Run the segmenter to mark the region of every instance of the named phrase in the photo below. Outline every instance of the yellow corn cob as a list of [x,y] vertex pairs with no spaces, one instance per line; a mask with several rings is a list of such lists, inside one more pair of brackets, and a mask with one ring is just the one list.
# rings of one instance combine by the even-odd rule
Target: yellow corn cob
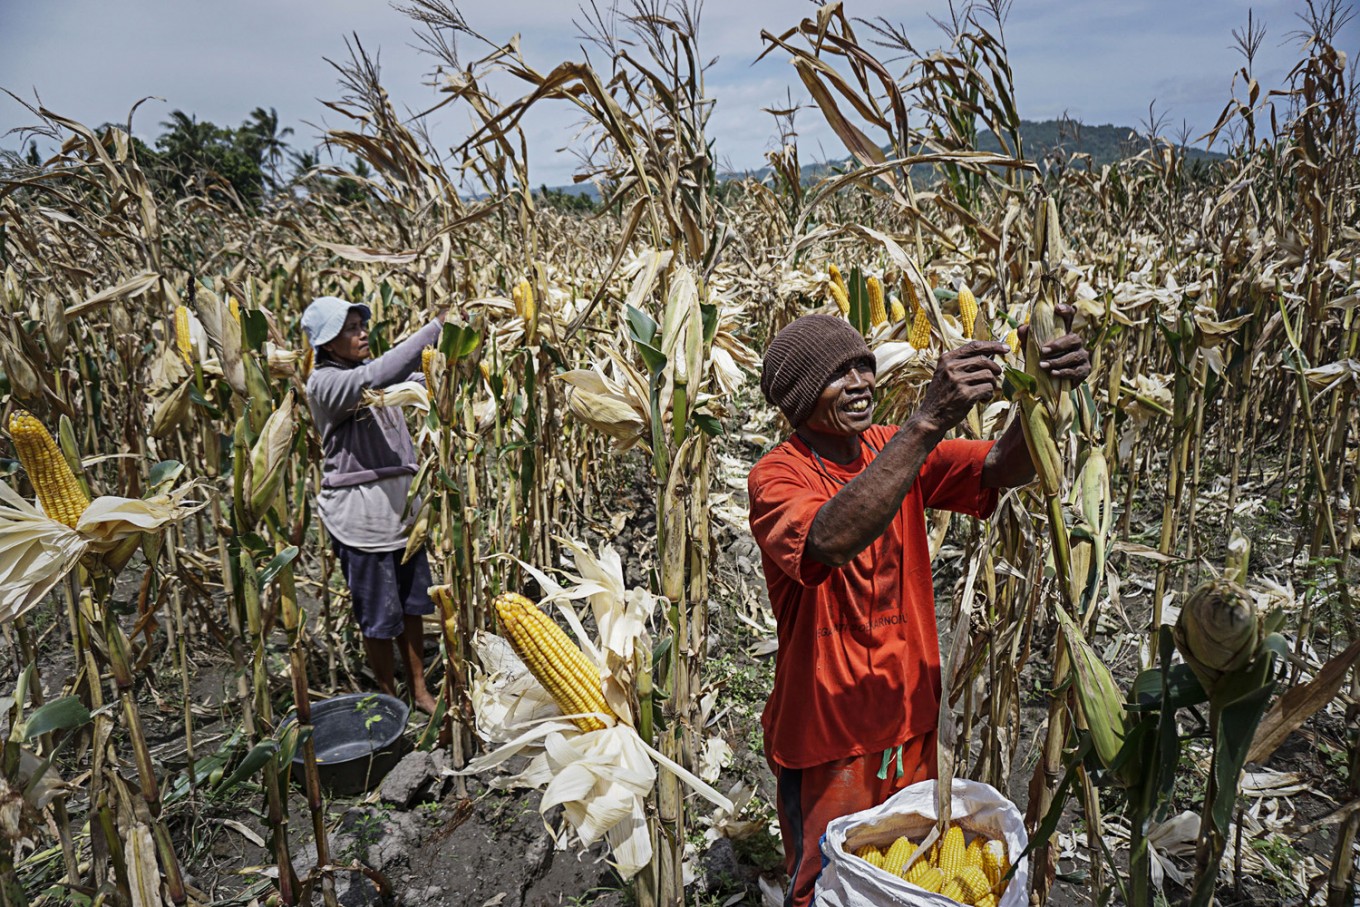
[[228,296],[228,311],[239,324],[241,319],[239,303],[234,296]]
[[958,294],[958,302],[960,317],[962,323],[964,338],[973,339],[976,319],[979,311],[979,306],[972,291],[965,284],[960,286]]
[[975,835],[968,845],[965,852],[965,865],[981,868],[982,864],[982,853],[986,838],[981,835]]
[[990,895],[992,888],[985,873],[980,867],[972,866],[965,866],[955,877],[962,887],[969,903],[976,904],[977,900],[985,895]]
[[[522,595],[505,593],[496,597],[493,603],[505,635],[531,672],[551,695],[566,714],[574,715],[597,712],[613,716],[613,712],[604,699],[598,667],[577,647],[553,620]],[[581,717],[572,719],[582,731],[601,730],[606,725],[596,717]]]
[[983,869],[994,891],[1010,869],[1010,865],[1007,852],[1006,843],[1002,840],[989,840],[984,846],[983,853]]
[[842,293],[848,297],[848,287],[838,267],[834,264],[830,264],[828,268],[828,273],[832,284],[840,289]]
[[189,319],[189,310],[185,305],[180,305],[175,308],[174,320],[176,345],[179,352],[186,363],[191,363],[193,346],[190,334]]
[[938,866],[947,878],[955,877],[965,864],[964,857],[965,851],[964,834],[961,826],[951,824],[946,831],[942,839]]
[[894,323],[900,323],[906,321],[906,311],[904,305],[899,299],[894,298],[890,301],[889,312],[890,320]]
[[860,847],[854,854],[862,859],[868,860],[871,853],[882,853],[877,846],[871,844]]
[[900,875],[904,864],[912,856],[917,846],[905,836],[901,836],[894,841],[885,855],[883,869],[895,875]]
[[435,384],[431,369],[433,359],[436,351],[433,346],[429,346],[422,349],[421,360],[421,368],[426,380],[426,387],[429,392],[433,394],[435,388]]
[[926,309],[919,302],[915,304],[914,319],[908,340],[915,349],[924,349],[928,347],[930,342],[931,327]]
[[997,898],[994,894],[988,893],[977,899],[974,903],[974,907],[998,907],[998,902]]
[[870,322],[873,327],[877,327],[887,322],[888,318],[885,302],[883,286],[877,276],[870,276],[866,281],[870,307]]
[[938,891],[943,896],[951,899],[960,903],[970,903],[960,881],[956,878],[949,878]]
[[28,475],[43,512],[52,519],[74,528],[90,502],[88,497],[49,432],[37,418],[24,410],[15,410],[9,419],[8,428],[16,454]]
[[[945,876],[938,868],[927,865],[918,878],[912,878],[909,874],[907,881],[929,892],[940,892],[946,882]],[[922,865],[923,861],[916,865]]]
[[512,300],[515,306],[516,313],[527,323],[533,320],[536,310],[531,283],[525,278],[512,290]]
[[1020,343],[1017,329],[1011,329],[1007,335],[1005,341],[1010,348],[1013,354],[1018,354],[1020,350]]
[[884,868],[885,862],[885,857],[883,853],[876,848],[865,854],[864,859],[872,865],[880,869]]
[[838,284],[833,281],[828,287],[830,293],[843,316],[848,316],[850,311],[850,305],[847,292]]
[[[938,869],[932,863],[933,851],[919,858],[907,871],[904,877],[908,882],[925,887],[922,881],[930,871]],[[940,879],[942,885],[943,877]]]

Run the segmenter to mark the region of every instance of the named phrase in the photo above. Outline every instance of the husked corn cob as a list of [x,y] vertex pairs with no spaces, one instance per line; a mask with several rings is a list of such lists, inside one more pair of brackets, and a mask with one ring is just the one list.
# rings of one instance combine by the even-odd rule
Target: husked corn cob
[[15,410],[9,419],[8,428],[16,454],[28,475],[43,512],[52,519],[74,528],[90,501],[50,433],[37,418],[24,410]]
[[536,308],[531,284],[527,279],[523,279],[512,291],[512,299],[517,314],[527,323],[533,320],[536,312]]
[[982,852],[986,839],[981,835],[976,835],[967,846],[965,853],[965,865],[975,867],[981,868],[982,864]]
[[962,887],[966,896],[967,901],[974,904],[982,897],[991,893],[993,887],[989,884],[986,874],[981,868],[974,866],[965,866],[955,877]]
[[960,903],[969,903],[966,893],[959,879],[955,878],[948,878],[938,892],[943,896],[949,898]]
[[239,302],[237,300],[234,296],[228,296],[228,310],[232,317],[239,323],[241,319],[240,308]]
[[848,316],[850,311],[850,305],[847,292],[841,285],[833,282],[828,287],[830,293],[838,308],[843,316]]
[[876,847],[867,852],[863,858],[872,865],[880,869],[885,868],[885,855]]
[[[926,866],[917,879],[909,875],[906,880],[929,892],[939,893],[946,884],[946,879],[944,875],[937,867]],[[916,865],[924,865],[924,859]]]
[[904,322],[907,316],[905,307],[899,299],[895,298],[890,300],[889,309],[889,319],[894,323]]
[[888,318],[883,287],[880,280],[875,276],[870,276],[866,282],[870,306],[870,321],[873,328],[887,323]]
[[876,845],[870,844],[862,847],[855,851],[855,855],[863,859],[868,860],[871,853],[882,853]]
[[176,346],[180,354],[186,363],[192,363],[192,351],[193,347],[190,333],[189,318],[189,309],[183,305],[178,305],[175,310],[174,321]]
[[974,903],[974,907],[997,907],[998,901],[997,896],[989,892],[977,899]]
[[842,293],[848,297],[848,287],[838,267],[834,264],[830,264],[828,268],[828,273],[832,284],[840,289]]
[[1005,841],[997,839],[988,841],[984,846],[982,867],[994,891],[1000,885],[1010,867]]
[[979,307],[974,295],[967,285],[963,283],[958,292],[958,302],[960,317],[962,323],[964,338],[973,339],[976,319],[979,312]]
[[433,346],[423,348],[421,356],[421,368],[425,378],[427,390],[432,394],[435,388],[435,384],[431,369],[436,350]]
[[[505,593],[496,597],[493,603],[506,637],[531,672],[551,695],[566,714],[573,715],[596,712],[614,715],[603,695],[599,670],[552,619],[523,596],[513,593]],[[572,719],[580,729],[587,732],[604,728],[605,724],[597,718],[589,715]]]
[[1007,335],[1005,341],[1010,348],[1013,354],[1018,354],[1020,351],[1020,343],[1017,329],[1011,329]]
[[[932,860],[933,853],[928,853],[916,861],[907,871],[904,877],[908,882],[925,887],[923,881],[932,870],[938,871]],[[939,884],[943,883],[943,876]]]
[[965,851],[964,834],[961,826],[951,824],[947,829],[941,841],[939,859],[937,864],[947,878],[955,877],[965,865]]
[[901,836],[894,841],[885,855],[883,868],[888,872],[896,875],[900,875],[905,862],[913,855],[917,846],[905,836]]
[[915,306],[913,322],[908,340],[915,349],[924,349],[930,345],[931,326],[925,307],[918,302]]

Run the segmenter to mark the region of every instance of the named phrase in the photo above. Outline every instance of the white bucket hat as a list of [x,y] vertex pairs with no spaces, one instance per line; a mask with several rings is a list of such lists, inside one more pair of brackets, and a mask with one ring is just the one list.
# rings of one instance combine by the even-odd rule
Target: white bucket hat
[[315,299],[308,305],[302,316],[302,327],[312,348],[316,349],[336,338],[341,332],[350,311],[358,310],[366,321],[371,318],[371,310],[367,305],[360,303],[351,303],[334,296],[323,296]]

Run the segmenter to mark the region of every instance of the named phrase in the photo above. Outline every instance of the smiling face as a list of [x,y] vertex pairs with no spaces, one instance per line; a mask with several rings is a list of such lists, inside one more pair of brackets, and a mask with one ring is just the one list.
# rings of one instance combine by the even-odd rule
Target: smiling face
[[872,426],[874,409],[873,394],[877,378],[872,361],[866,358],[855,360],[833,375],[821,393],[811,413],[799,428],[804,432],[843,438],[856,437]]
[[339,335],[320,347],[337,361],[346,365],[356,365],[368,358],[369,353],[367,321],[359,310],[351,310]]

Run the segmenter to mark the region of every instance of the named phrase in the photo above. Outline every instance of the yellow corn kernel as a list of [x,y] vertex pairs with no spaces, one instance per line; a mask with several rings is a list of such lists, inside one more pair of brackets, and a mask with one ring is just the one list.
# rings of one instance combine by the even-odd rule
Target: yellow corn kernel
[[493,604],[506,637],[534,676],[553,697],[565,714],[586,716],[572,719],[580,729],[587,732],[604,728],[603,722],[589,713],[614,714],[604,698],[599,669],[550,617],[523,596],[505,592],[494,599]]
[[974,903],[974,907],[998,907],[998,899],[993,893],[987,893],[977,899]]
[[865,845],[854,852],[856,856],[868,860],[871,853],[882,853],[876,845],[871,844],[869,845]]
[[880,280],[875,276],[870,276],[866,282],[870,306],[870,322],[873,327],[877,327],[887,323],[888,316],[885,304],[884,290]]
[[938,891],[941,895],[960,903],[970,903],[964,890],[960,882],[957,878],[949,878]]
[[966,339],[973,339],[976,319],[979,312],[979,306],[972,291],[965,284],[960,286],[958,293],[958,302],[960,317],[963,328],[963,334]]
[[1000,885],[1010,867],[1005,840],[995,839],[986,842],[983,849],[983,858],[982,867],[994,891]]
[[37,418],[24,410],[15,410],[9,419],[8,428],[17,457],[28,475],[43,512],[52,519],[74,529],[90,501],[50,433]]
[[953,878],[965,866],[964,858],[965,850],[963,827],[951,824],[947,829],[942,839],[938,866],[947,878]]
[[850,310],[850,305],[847,292],[838,284],[834,282],[828,285],[828,289],[831,295],[842,315],[848,317]]
[[872,865],[880,869],[884,868],[885,855],[879,850],[875,848],[866,854],[864,859]]
[[[943,873],[936,867],[927,866],[917,878],[912,878],[909,874],[907,881],[927,891],[938,893],[945,885],[946,879]],[[916,865],[922,865],[923,861]]]
[[532,321],[536,313],[536,309],[532,286],[527,279],[523,279],[512,291],[512,300],[514,304],[516,313],[527,323]]
[[992,889],[984,870],[976,866],[965,866],[956,877],[966,894],[968,902],[975,904],[979,898],[990,894]]
[[904,863],[915,853],[916,845],[905,836],[901,836],[894,841],[885,855],[883,868],[888,872],[900,876]]
[[926,309],[918,302],[915,307],[914,318],[908,340],[915,349],[925,349],[930,345],[931,327]]
[[192,363],[192,354],[193,346],[190,333],[189,318],[189,309],[183,305],[178,305],[175,310],[174,316],[175,338],[177,349],[186,363]]
[[905,308],[902,302],[898,298],[894,298],[890,301],[889,310],[890,321],[894,323],[900,323],[905,321],[907,316]]
[[937,868],[933,865],[932,858],[934,854],[934,850],[920,857],[907,871],[903,877],[909,882],[923,886],[922,881],[930,871]]

